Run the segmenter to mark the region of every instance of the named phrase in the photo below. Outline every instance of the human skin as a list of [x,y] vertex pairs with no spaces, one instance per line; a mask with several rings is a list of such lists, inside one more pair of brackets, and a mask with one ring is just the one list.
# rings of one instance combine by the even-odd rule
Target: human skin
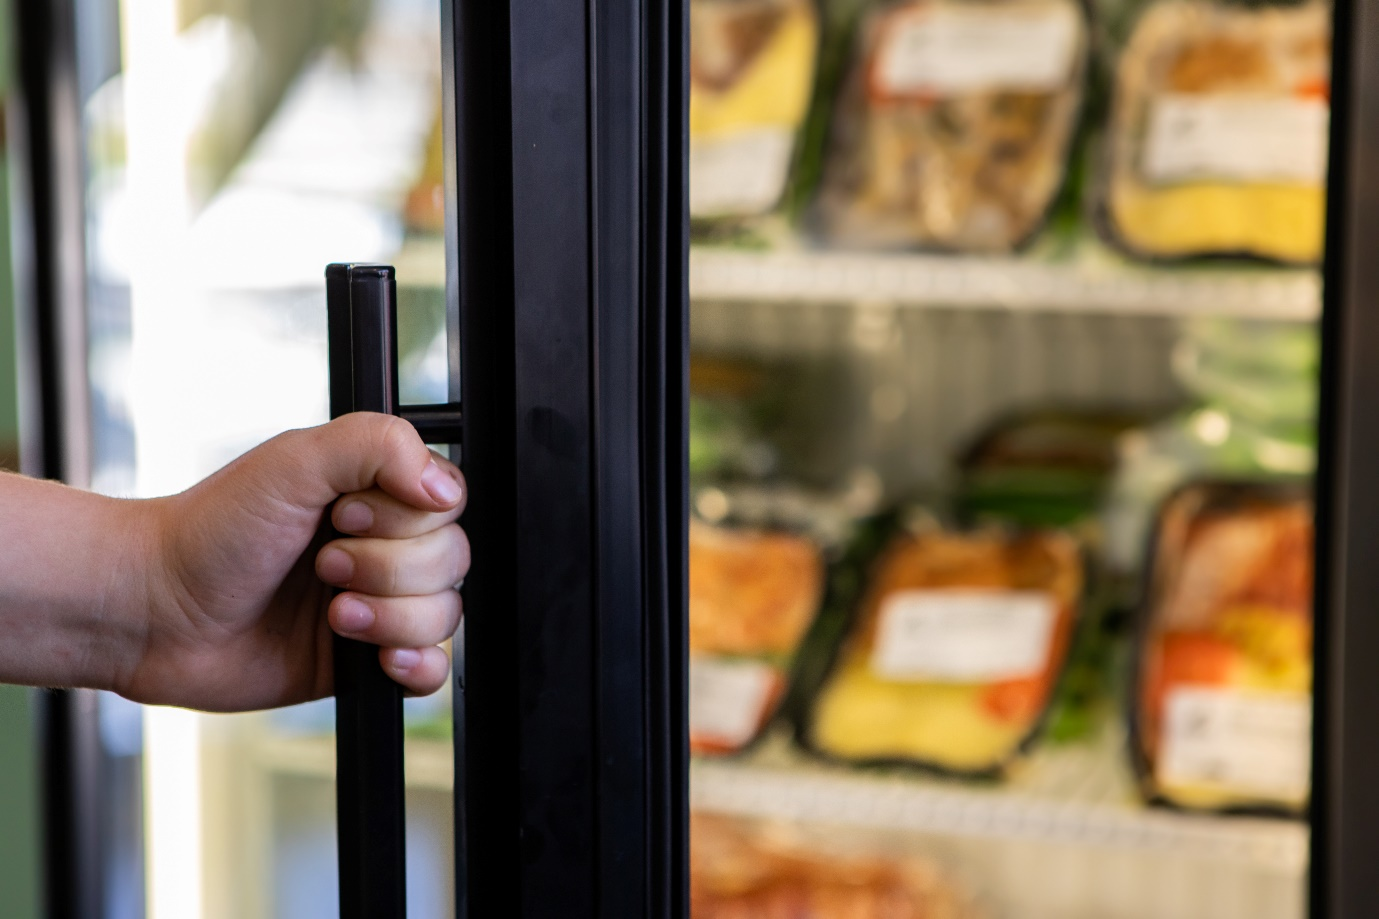
[[[332,631],[379,645],[384,671],[411,693],[427,695],[449,678],[449,659],[440,645],[455,633],[462,613],[456,586],[469,568],[469,544],[457,521],[467,496],[459,470],[426,447],[408,423],[389,416],[359,412],[318,427],[287,432],[263,444],[181,494],[153,499],[115,499],[13,474],[0,477],[0,682],[112,690],[134,701],[216,711],[260,710],[324,697],[333,691]],[[326,541],[319,531],[326,513],[344,538]],[[332,586],[346,589],[332,600]]]

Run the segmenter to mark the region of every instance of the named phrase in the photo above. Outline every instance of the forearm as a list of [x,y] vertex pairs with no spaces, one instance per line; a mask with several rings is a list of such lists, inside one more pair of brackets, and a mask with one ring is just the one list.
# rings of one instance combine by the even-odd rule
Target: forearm
[[0,682],[48,686],[116,687],[137,658],[147,629],[147,578],[154,535],[152,502],[119,500],[8,473],[0,473],[0,642]]

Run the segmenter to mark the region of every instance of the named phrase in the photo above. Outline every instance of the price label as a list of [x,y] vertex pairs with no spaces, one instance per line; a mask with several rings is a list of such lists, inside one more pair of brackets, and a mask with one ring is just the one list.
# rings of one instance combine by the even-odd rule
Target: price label
[[729,134],[692,139],[689,156],[689,209],[694,216],[751,215],[762,213],[774,207],[784,191],[793,149],[793,130],[783,127],[762,127]]
[[1320,185],[1325,181],[1328,149],[1329,105],[1320,99],[1170,94],[1153,99],[1149,112],[1141,170],[1150,182],[1165,183],[1210,179],[1244,182],[1280,182]]
[[760,726],[777,679],[775,668],[760,662],[692,656],[689,665],[689,725],[691,738],[736,749],[750,741]]
[[1292,802],[1306,799],[1310,782],[1311,697],[1277,694],[1248,694],[1224,688],[1182,687],[1170,690],[1166,696],[1161,750],[1155,777],[1164,788],[1202,785]]
[[916,590],[894,592],[883,599],[871,662],[872,670],[882,678],[899,681],[988,682],[1037,676],[1046,669],[1056,618],[1056,603],[1049,593],[1031,591],[961,590]]
[[878,89],[892,95],[920,94],[942,96],[986,90],[1054,91],[1068,84],[1079,43],[1080,21],[1073,4],[1019,6],[1003,4],[990,7],[937,5],[896,15],[889,21],[879,45],[873,78]]

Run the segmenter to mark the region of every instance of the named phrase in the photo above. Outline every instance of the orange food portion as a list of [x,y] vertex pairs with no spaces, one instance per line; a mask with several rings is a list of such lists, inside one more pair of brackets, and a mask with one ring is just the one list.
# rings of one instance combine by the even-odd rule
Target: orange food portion
[[783,655],[793,653],[817,610],[822,595],[824,567],[819,549],[807,538],[788,534],[724,530],[697,523],[691,525],[689,555],[689,644],[691,652],[748,655]]
[[1148,735],[1155,738],[1159,735],[1166,694],[1169,688],[1184,685],[1207,686],[1224,686],[1232,683],[1232,676],[1239,662],[1239,653],[1236,647],[1223,638],[1210,633],[1165,633],[1152,657],[1144,688],[1148,721]]
[[841,853],[812,846],[813,839],[789,838],[728,819],[697,814],[691,820],[690,894],[693,919],[962,919],[976,915],[969,896],[929,861],[913,858],[888,858],[867,854]]
[[1051,690],[1052,672],[1047,670],[1041,677],[1001,681],[991,684],[984,689],[981,696],[981,705],[987,713],[998,720],[1006,722],[1028,723],[1037,718]]

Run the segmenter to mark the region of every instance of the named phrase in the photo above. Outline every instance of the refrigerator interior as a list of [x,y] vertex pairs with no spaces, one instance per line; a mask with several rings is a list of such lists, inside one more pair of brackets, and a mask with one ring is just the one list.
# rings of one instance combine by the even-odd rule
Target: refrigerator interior
[[[694,916],[987,916],[1017,919],[1303,916],[1308,867],[1307,781],[1311,710],[1311,514],[1329,21],[1327,7],[1180,3],[690,0],[691,587],[690,591],[692,898]],[[1257,672],[1233,629],[1244,620],[1285,639]],[[1251,147],[1294,117],[1291,164],[1253,162]],[[1027,575],[1031,552],[1080,583],[1076,591]],[[1237,703],[1262,716],[1256,735],[1224,711]],[[1062,611],[1049,631],[1038,623],[1038,596]],[[1261,116],[1249,127],[1223,113],[1239,104]],[[1296,221],[1270,224],[1285,197]]]

